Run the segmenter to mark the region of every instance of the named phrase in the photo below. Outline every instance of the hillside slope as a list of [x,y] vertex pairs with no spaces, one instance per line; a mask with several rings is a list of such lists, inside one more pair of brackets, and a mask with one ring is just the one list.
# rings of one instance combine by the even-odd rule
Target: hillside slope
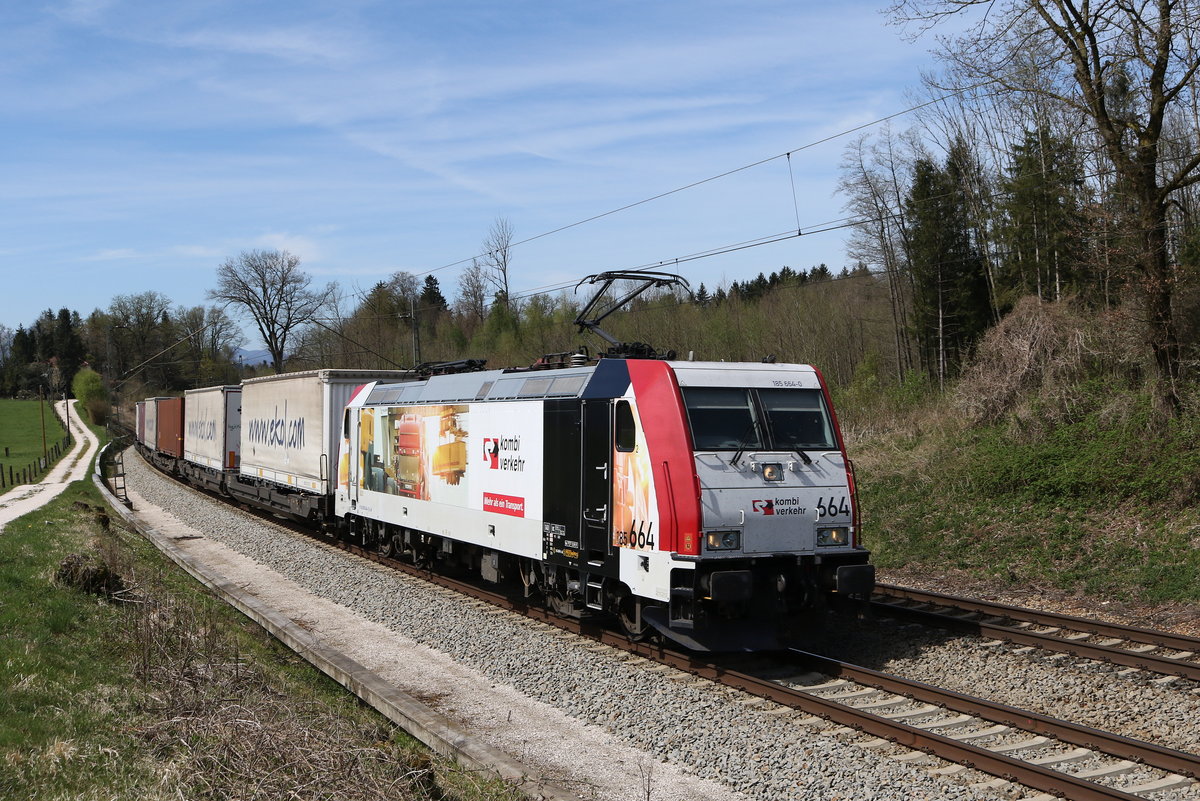
[[862,379],[841,396],[839,405],[857,472],[867,543],[881,569],[906,568],[913,575],[950,571],[993,587],[1038,587],[1061,594],[1080,594],[1102,602],[1195,604],[1200,598],[1200,397],[1194,387],[1183,413],[1173,417],[1158,410],[1121,325],[1115,320],[1089,320],[1066,307],[1033,303],[1019,305],[980,345],[975,363],[956,386],[938,393],[914,377],[900,387],[878,388]]

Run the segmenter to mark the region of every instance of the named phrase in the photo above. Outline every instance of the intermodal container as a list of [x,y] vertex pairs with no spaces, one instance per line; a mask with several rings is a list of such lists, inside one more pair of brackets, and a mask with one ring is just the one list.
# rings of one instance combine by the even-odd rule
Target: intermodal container
[[212,387],[185,391],[184,400],[185,431],[184,444],[184,459],[196,465],[217,470],[236,470],[239,465],[241,422],[241,387],[235,385]]
[[175,458],[182,458],[184,445],[184,413],[183,398],[178,397],[156,399],[156,449],[160,452]]
[[240,472],[242,476],[264,480],[316,494],[331,493],[342,436],[342,419],[345,406],[359,386],[375,381],[401,381],[413,377],[409,371],[324,369],[248,379],[242,385]]

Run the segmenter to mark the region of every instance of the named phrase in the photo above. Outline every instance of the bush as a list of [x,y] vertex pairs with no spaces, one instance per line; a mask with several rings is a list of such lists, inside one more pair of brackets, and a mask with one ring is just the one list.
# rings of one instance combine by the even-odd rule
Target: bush
[[1021,299],[1010,313],[986,334],[953,393],[954,404],[973,423],[994,423],[1008,418],[1033,433],[1074,421],[1095,408],[1090,386],[1099,380],[1111,391],[1139,388],[1146,354],[1126,313],[1119,311],[1096,313],[1081,309],[1070,302],[1048,303],[1031,296]]
[[83,368],[76,373],[72,383],[72,391],[75,397],[86,411],[93,425],[101,425],[106,422],[110,408],[107,390],[100,375],[90,368]]
[[61,562],[55,576],[61,584],[79,589],[85,592],[109,598],[114,598],[126,592],[127,588],[124,578],[106,563],[89,554],[71,553]]

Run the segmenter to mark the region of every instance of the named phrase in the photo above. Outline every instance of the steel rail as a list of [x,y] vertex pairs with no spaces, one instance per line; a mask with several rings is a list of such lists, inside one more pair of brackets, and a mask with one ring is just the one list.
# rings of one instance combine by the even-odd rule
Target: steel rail
[[895,694],[934,704],[996,723],[1000,723],[1034,733],[1050,736],[1061,741],[1195,778],[1200,778],[1200,756],[1081,725],[892,675],[802,651],[791,651],[793,655],[807,668],[834,675]]
[[1095,619],[1039,610],[886,584],[876,584],[876,592],[925,603],[938,604],[1018,620],[1022,620],[1105,636],[1123,638],[1131,641],[1184,651],[1200,652],[1200,638],[1103,621]]
[[[973,634],[985,635],[1019,644],[1145,670],[1154,673],[1177,676],[1200,682],[1200,663],[1188,660],[1129,650],[1120,647],[1063,638],[1049,632],[1037,632],[983,619],[972,620],[929,609],[920,609],[872,599],[872,609],[894,616]],[[914,591],[898,590],[898,597],[952,609],[962,610],[1012,619],[999,605],[965,599],[960,606],[952,596],[942,596]],[[1029,617],[1015,619],[1064,627],[1069,624],[1060,616],[1061,623],[1050,623],[1034,618],[1044,614],[1009,606],[1017,614],[1028,611]],[[1185,651],[1200,651],[1200,642],[1186,648],[1178,644],[1166,645],[1135,640],[1145,644]],[[1163,642],[1183,643],[1191,639],[1167,634]],[[1153,636],[1156,632],[1129,627],[1131,631]],[[1086,624],[1093,622],[1085,618],[1078,618]],[[1088,627],[1082,633],[1092,633]],[[889,587],[885,592],[892,594]]]
[[[1081,801],[1145,801],[1145,797],[1116,789],[889,719],[768,679],[759,677],[656,644],[636,642],[594,623],[560,616],[546,609],[394,559],[261,511],[262,518],[333,547],[356,554],[472,598],[523,614],[530,618],[677,669],[902,745],[1035,789]],[[958,710],[961,704],[995,707],[996,721],[1030,732],[1049,731],[1053,723],[1069,734],[1063,741],[1090,747],[1101,753],[1109,750],[1098,743],[1111,741],[1119,751],[1108,755],[1135,759],[1182,775],[1196,776],[1200,769],[1194,756],[1071,724],[906,680],[810,654],[791,652],[792,657],[825,667],[821,670],[876,687],[876,681],[898,688],[890,691]],[[986,713],[977,716],[992,720]]]
[[[697,676],[822,718],[1034,789],[1083,801],[1131,801],[1145,798],[946,736],[888,719],[806,691],[728,667],[693,654],[672,650],[656,644],[639,643],[594,623],[563,617],[550,611],[471,584],[424,570],[360,547],[329,538],[331,544],[434,582],[439,586],[512,610],[544,623]],[[1166,771],[1196,778],[1200,777],[1200,757],[977,698],[801,651],[786,652],[809,669],[853,681],[1036,734],[1042,734],[1110,756],[1137,761]]]

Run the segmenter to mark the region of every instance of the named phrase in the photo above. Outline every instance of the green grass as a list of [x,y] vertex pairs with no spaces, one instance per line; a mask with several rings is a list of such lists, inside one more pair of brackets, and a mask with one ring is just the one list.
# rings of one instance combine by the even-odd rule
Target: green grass
[[1186,413],[1164,424],[1155,418],[1151,397],[1133,392],[1117,398],[1109,388],[1092,387],[1062,420],[1010,420],[994,425],[969,427],[945,411],[924,421],[917,414],[908,428],[856,444],[853,450],[866,526],[865,539],[880,567],[954,568],[1014,584],[1032,583],[1122,600],[1200,602],[1200,418]]
[[[10,524],[0,535],[0,785],[0,799],[214,798],[289,797],[342,799],[381,798],[511,799],[521,796],[506,784],[488,782],[436,758],[333,682],[191,580],[137,534],[101,521],[99,496],[89,482],[76,482],[51,504]],[[65,584],[55,575],[67,554],[84,554],[115,569],[128,582],[129,592],[112,600]]]
[[[45,443],[48,449],[62,440],[66,433],[53,411],[48,400],[43,409],[40,401],[32,400],[0,399],[0,463],[3,467],[6,481],[8,467],[19,470],[30,465],[43,455],[43,420],[45,433]],[[4,455],[7,447],[8,455]]]

